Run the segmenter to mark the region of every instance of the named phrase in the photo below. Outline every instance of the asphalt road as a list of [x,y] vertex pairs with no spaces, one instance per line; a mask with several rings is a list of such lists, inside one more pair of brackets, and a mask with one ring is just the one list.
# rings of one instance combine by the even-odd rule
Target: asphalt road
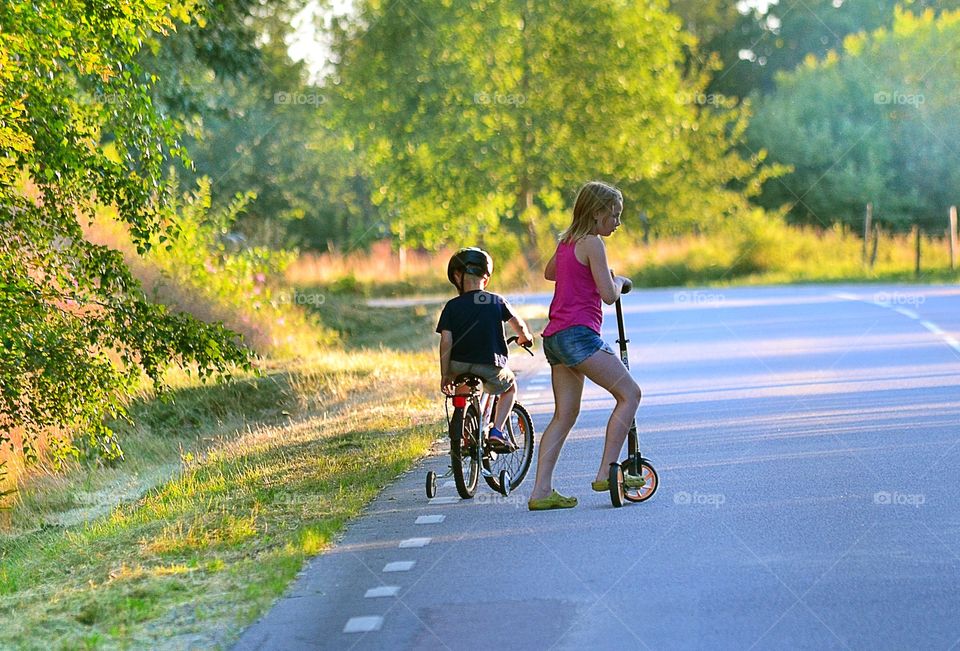
[[[531,513],[525,508],[533,475],[508,499],[495,495],[481,482],[476,499],[460,502],[451,483],[429,502],[422,489],[427,468],[443,472],[448,459],[439,452],[384,491],[334,549],[312,560],[284,599],[243,635],[237,649],[670,649],[677,648],[946,649],[960,647],[960,348],[960,289],[949,287],[816,287],[634,292],[624,298],[633,373],[645,391],[639,414],[642,448],[660,473],[661,488],[649,502],[611,509],[608,495],[590,492],[612,401],[589,383],[579,423],[564,449],[555,477],[558,490],[581,498],[577,509]],[[543,353],[520,374],[521,397],[541,432],[553,409]],[[605,339],[615,342],[615,315],[605,316]]]

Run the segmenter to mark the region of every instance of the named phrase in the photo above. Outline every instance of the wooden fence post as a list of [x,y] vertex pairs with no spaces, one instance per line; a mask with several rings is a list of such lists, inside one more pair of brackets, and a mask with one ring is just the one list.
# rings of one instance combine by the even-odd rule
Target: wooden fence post
[[873,240],[871,253],[869,263],[870,268],[873,269],[875,265],[877,259],[878,251],[878,244],[880,237],[880,229],[879,224],[874,223],[874,227]]
[[957,207],[953,205],[950,209],[949,218],[949,233],[950,255],[950,267],[952,271],[956,269],[957,248],[958,230],[958,223]]
[[867,257],[869,238],[870,240],[873,207],[871,202],[866,205],[866,210],[863,234],[862,253],[862,263],[865,267],[869,261]]
[[915,241],[915,276],[919,279],[921,268],[921,231],[919,225],[915,224],[912,228]]

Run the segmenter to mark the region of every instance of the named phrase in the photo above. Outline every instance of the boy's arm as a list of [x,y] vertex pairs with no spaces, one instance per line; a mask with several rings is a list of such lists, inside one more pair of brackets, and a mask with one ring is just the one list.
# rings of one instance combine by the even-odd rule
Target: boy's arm
[[450,373],[450,359],[453,343],[453,336],[451,331],[447,330],[442,330],[441,335],[439,351],[440,357],[441,383],[441,393],[451,394],[453,390],[453,377]]
[[525,346],[533,342],[533,336],[525,322],[516,315],[507,322],[518,336],[518,342],[521,346]]

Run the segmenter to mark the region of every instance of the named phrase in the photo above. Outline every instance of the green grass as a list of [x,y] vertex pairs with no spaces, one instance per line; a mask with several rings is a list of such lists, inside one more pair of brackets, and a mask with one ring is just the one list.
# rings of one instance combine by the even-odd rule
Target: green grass
[[[228,385],[196,387],[180,376],[168,402],[146,397],[131,409],[135,424],[119,426],[128,460],[114,467],[76,466],[64,475],[38,475],[20,493],[10,530],[0,535],[0,648],[225,648],[281,594],[308,557],[325,549],[342,528],[386,485],[423,455],[442,430],[442,409],[433,398],[434,355],[424,351],[433,328],[432,312],[374,312],[355,305],[337,317],[344,331],[364,325],[348,352],[329,352],[298,363],[272,364],[262,377],[245,377]],[[362,339],[406,339],[406,350],[371,350]],[[415,343],[413,334],[427,332]]]

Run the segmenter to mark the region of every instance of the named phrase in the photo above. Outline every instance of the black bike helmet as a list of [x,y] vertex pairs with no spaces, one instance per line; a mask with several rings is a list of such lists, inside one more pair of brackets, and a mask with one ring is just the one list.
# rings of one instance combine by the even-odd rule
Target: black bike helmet
[[459,250],[452,256],[448,264],[448,280],[462,293],[462,284],[458,285],[455,275],[456,272],[468,273],[481,277],[485,275],[491,276],[493,272],[493,259],[486,251],[476,247],[467,247]]

